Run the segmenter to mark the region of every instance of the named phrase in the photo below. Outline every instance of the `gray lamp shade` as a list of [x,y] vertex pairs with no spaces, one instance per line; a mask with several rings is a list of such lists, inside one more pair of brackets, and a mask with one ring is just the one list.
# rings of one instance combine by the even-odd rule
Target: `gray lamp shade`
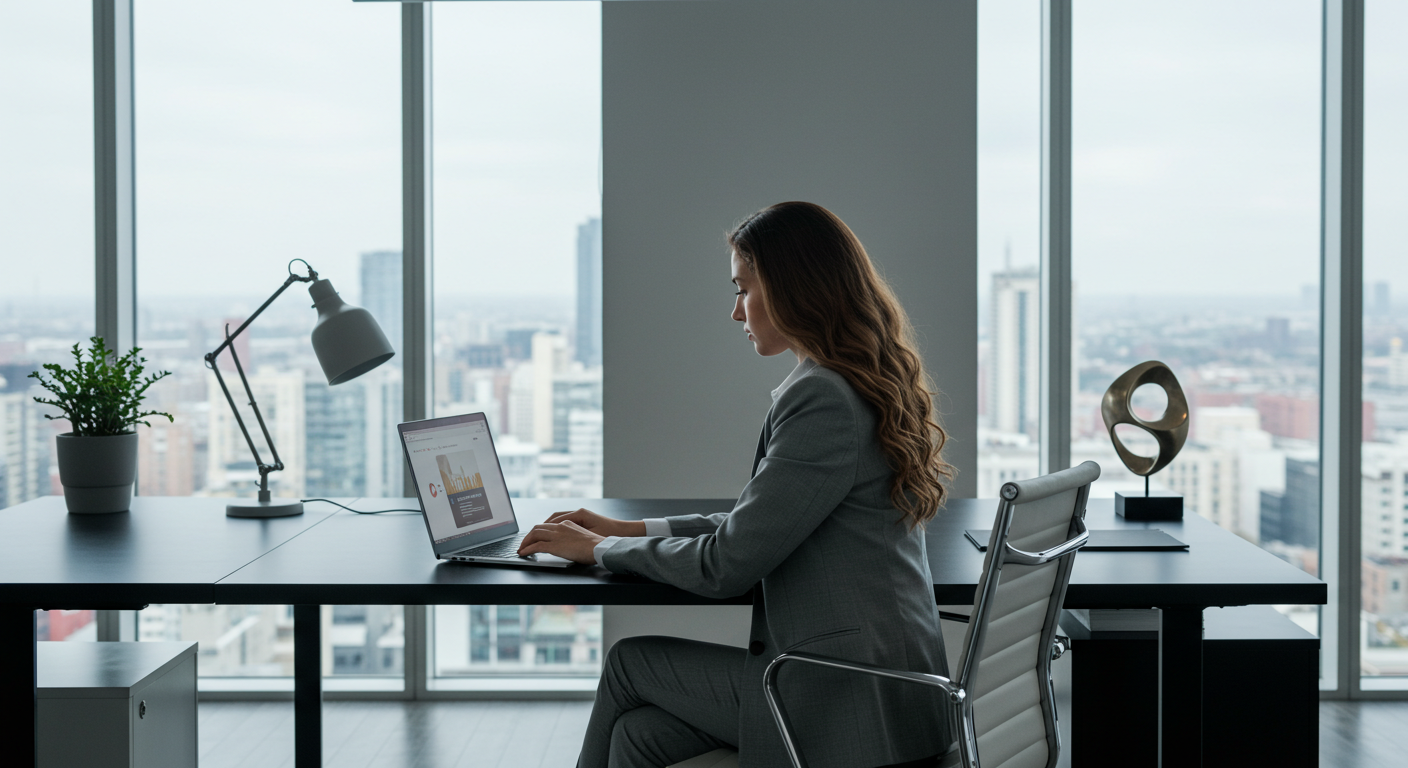
[[336,385],[356,378],[394,357],[394,350],[373,316],[365,309],[348,304],[342,300],[328,280],[319,278],[308,288],[319,316],[311,337],[312,346],[329,384]]

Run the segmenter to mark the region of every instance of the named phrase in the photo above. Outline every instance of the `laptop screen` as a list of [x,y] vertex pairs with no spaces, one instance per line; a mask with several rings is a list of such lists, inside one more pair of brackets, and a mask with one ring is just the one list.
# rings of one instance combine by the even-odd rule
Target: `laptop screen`
[[436,554],[454,551],[517,532],[518,528],[485,415],[478,413],[463,416],[445,417],[398,425],[404,449],[414,480]]

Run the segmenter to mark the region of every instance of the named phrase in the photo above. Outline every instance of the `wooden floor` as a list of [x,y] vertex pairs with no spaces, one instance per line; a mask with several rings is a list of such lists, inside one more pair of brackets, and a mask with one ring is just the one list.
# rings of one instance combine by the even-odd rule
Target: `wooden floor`
[[1325,768],[1401,768],[1408,764],[1408,702],[1322,702],[1320,709],[1320,765]]
[[[332,768],[568,768],[574,765],[591,704],[576,702],[329,702],[324,705],[325,765]],[[200,768],[275,768],[293,765],[293,707],[291,702],[247,703],[205,702],[200,705]],[[1321,705],[1320,765],[1324,768],[1403,768],[1408,762],[1408,702],[1326,702]]]
[[[592,703],[583,701],[559,702],[328,702],[324,704],[324,765],[331,768],[569,768],[575,764]],[[276,768],[293,765],[293,702],[202,702],[199,706],[200,768]]]

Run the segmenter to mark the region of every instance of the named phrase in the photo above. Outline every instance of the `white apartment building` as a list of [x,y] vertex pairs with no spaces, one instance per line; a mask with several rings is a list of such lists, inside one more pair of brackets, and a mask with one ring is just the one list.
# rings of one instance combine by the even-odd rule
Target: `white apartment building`
[[1401,557],[1408,555],[1408,440],[1401,439],[1394,443],[1365,443],[1362,447],[1362,532],[1362,546],[1364,556]]
[[3,391],[6,382],[0,376],[0,508],[17,504],[50,492],[49,461],[53,430],[49,428],[42,411],[45,407],[33,402],[34,392],[28,388],[22,388],[17,391]]
[[[304,393],[305,373],[300,370],[281,371],[270,368],[261,368],[247,377],[251,388],[285,468],[270,475],[270,487],[276,496],[302,496],[305,488],[305,433]],[[211,495],[252,496],[259,478],[249,447],[214,375],[207,373],[210,408],[207,465],[208,490]],[[272,465],[274,459],[268,448],[237,376],[226,373],[225,380],[263,461]]]
[[1235,452],[1221,447],[1199,443],[1187,443],[1171,464],[1160,472],[1164,487],[1184,496],[1184,514],[1198,514],[1229,531],[1237,532],[1243,528],[1240,498],[1239,458]]
[[604,455],[603,438],[604,420],[602,410],[571,410],[568,417],[568,422],[571,487],[575,496],[590,498],[601,498],[604,494],[604,480],[603,461]]
[[1040,322],[1039,272],[1035,267],[994,273],[992,287],[991,364],[989,411],[993,428],[1001,432],[1022,433],[1035,438],[1039,417]]
[[555,449],[553,423],[554,381],[557,374],[566,372],[568,360],[566,338],[559,334],[537,333],[532,336],[533,391],[532,402],[532,427],[531,440],[545,450]]

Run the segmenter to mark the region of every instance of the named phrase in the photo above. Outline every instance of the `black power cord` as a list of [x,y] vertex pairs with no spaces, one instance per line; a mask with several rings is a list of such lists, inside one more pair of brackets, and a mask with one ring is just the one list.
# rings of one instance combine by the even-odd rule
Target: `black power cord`
[[312,502],[325,502],[357,514],[368,515],[373,515],[389,513],[413,513],[419,515],[423,512],[419,509],[411,509],[407,508],[378,510],[368,511],[358,510],[343,504],[324,498],[312,498],[310,499],[300,499],[300,501],[305,503]]

